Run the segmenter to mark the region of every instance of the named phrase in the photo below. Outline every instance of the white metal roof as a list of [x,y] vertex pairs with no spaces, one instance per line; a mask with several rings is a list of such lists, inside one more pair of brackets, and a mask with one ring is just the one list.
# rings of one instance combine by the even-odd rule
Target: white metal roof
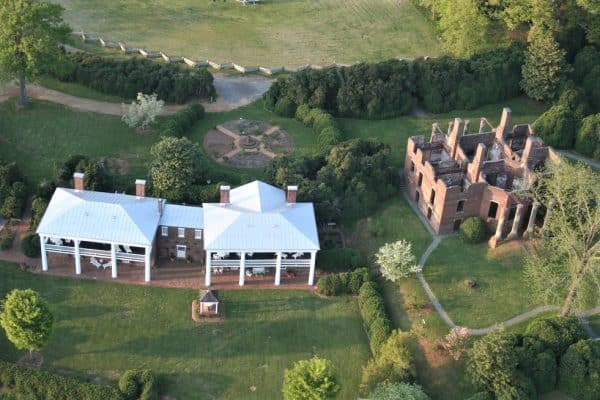
[[64,238],[75,238],[83,240],[111,242],[133,245],[148,246],[152,244],[160,218],[157,198],[145,197],[138,197],[131,195],[90,191],[78,191],[73,189],[57,188],[38,227],[37,232],[43,235]]
[[313,204],[309,203],[286,203],[285,191],[259,181],[255,181],[230,191],[230,204],[210,203],[204,203],[204,246],[206,250],[245,250],[257,252],[262,251],[295,250],[320,250]]
[[162,217],[160,219],[160,225],[195,229],[203,229],[204,226],[203,221],[203,211],[201,207],[177,205],[171,204],[165,204]]

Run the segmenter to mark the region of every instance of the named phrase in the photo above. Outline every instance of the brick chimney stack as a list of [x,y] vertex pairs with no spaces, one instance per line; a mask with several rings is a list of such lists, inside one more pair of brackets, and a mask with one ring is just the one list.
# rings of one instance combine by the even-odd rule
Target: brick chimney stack
[[290,204],[296,203],[297,199],[297,196],[298,186],[293,185],[295,186],[287,186],[286,202]]
[[484,143],[479,143],[477,147],[475,156],[473,162],[469,163],[468,168],[468,172],[469,178],[472,183],[476,183],[479,179],[480,174],[482,169],[483,169],[483,165],[486,160],[486,147]]
[[77,191],[83,191],[84,189],[84,173],[76,172],[73,174],[74,188]]
[[498,141],[502,141],[504,138],[504,133],[507,129],[510,122],[511,114],[511,109],[507,107],[505,107],[502,111],[502,115],[501,117],[500,124],[497,126],[495,134],[496,138]]
[[451,150],[450,158],[455,159],[457,147],[459,142],[459,137],[462,136],[464,129],[464,121],[460,118],[455,118],[452,126],[448,140],[448,144]]
[[229,204],[230,202],[230,186],[222,185],[220,188],[220,203],[223,204]]
[[135,182],[136,192],[136,197],[141,198],[145,197],[145,187],[146,181],[141,179],[137,179]]
[[158,212],[159,216],[161,216],[163,215],[164,205],[164,201],[166,201],[162,199],[158,199],[157,204],[158,208]]

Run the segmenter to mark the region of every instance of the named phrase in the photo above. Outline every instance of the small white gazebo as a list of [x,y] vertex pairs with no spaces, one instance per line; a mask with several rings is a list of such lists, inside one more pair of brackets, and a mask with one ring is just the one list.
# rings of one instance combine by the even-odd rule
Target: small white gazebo
[[206,253],[206,267],[205,286],[210,286],[212,270],[225,268],[239,269],[239,286],[244,285],[245,278],[250,269],[263,271],[267,269],[275,269],[274,285],[279,285],[281,281],[281,271],[289,267],[309,269],[308,285],[314,285],[316,253],[320,249],[313,203],[296,203],[297,186],[289,186],[287,192],[278,188],[259,181],[255,181],[231,190],[228,186],[221,187],[221,203],[203,203],[204,217],[204,246]]

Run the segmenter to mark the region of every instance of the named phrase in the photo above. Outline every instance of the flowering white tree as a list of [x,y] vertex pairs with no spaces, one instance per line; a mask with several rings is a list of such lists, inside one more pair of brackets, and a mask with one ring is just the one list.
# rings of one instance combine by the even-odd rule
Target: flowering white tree
[[156,118],[161,112],[164,105],[164,101],[158,100],[156,94],[146,95],[140,92],[137,96],[137,100],[131,103],[127,112],[121,119],[131,128],[139,128],[143,131],[147,130],[151,124],[153,124]]
[[380,268],[382,275],[387,279],[395,283],[398,279],[407,277],[410,273],[419,271],[419,268],[416,264],[416,259],[412,252],[412,244],[403,239],[396,242],[384,244],[375,255],[376,261]]

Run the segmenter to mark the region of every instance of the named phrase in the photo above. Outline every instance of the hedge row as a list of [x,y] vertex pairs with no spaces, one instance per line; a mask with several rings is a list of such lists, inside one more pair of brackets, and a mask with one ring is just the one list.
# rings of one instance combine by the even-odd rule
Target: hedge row
[[0,216],[7,218],[17,218],[21,215],[27,194],[26,189],[15,163],[4,164],[0,159]]
[[165,136],[182,137],[195,123],[203,118],[205,113],[203,106],[197,103],[194,103],[188,107],[177,112],[163,122],[161,129],[160,135]]
[[386,313],[385,307],[383,299],[374,282],[368,281],[362,285],[359,291],[358,303],[369,338],[371,348],[374,353],[378,353],[382,345],[390,335],[392,330],[390,321]]
[[302,105],[298,106],[295,112],[295,118],[306,126],[311,127],[317,136],[317,142],[321,151],[327,151],[330,147],[339,143],[343,140],[343,134],[338,126],[334,117],[330,114],[320,109],[316,108],[312,109],[303,103]]
[[60,67],[45,72],[62,81],[78,83],[98,91],[128,99],[135,99],[139,92],[149,94],[156,93],[159,99],[169,102],[182,103],[192,97],[208,98],[215,95],[215,91],[212,74],[204,68],[192,69],[172,63],[159,63],[144,59],[134,58],[119,60],[79,52],[65,55],[65,61]]
[[368,118],[386,118],[409,114],[416,104],[421,104],[428,112],[439,113],[457,109],[473,109],[485,104],[496,103],[519,95],[524,46],[516,43],[507,48],[494,50],[475,55],[470,59],[460,59],[445,57],[407,61],[393,60],[372,64],[362,63],[347,67],[338,67],[317,71],[308,69],[295,74],[279,78],[271,87],[264,97],[267,106],[279,113],[285,112],[289,115],[297,106],[304,104],[311,108],[321,108],[337,116]]
[[358,294],[363,284],[369,280],[369,274],[367,268],[362,267],[348,273],[329,274],[318,279],[317,286],[317,290],[322,294],[326,296],[335,296],[347,294]]
[[74,399],[83,400],[124,400],[125,398],[117,388],[81,382],[76,379],[45,371],[34,370],[22,367],[15,364],[0,360],[0,386],[4,391],[18,399],[37,400],[44,400],[48,399],[57,400],[70,400]]
[[148,369],[144,369],[142,370],[127,370],[121,377],[119,381],[119,388],[127,400],[158,400],[158,383],[152,371]]

